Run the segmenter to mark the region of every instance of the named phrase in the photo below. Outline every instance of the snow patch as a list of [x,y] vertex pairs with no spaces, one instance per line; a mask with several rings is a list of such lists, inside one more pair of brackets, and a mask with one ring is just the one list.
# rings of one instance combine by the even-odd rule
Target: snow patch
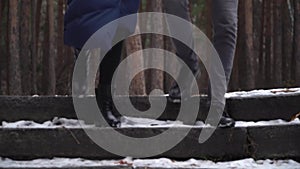
[[95,125],[86,125],[84,121],[73,119],[59,118],[55,117],[52,121],[47,121],[43,123],[37,123],[33,121],[21,121],[13,122],[9,123],[4,121],[0,127],[1,128],[60,128],[64,127],[69,128],[80,128],[95,127]]
[[299,95],[300,93],[300,88],[286,88],[284,89],[278,89],[262,90],[244,91],[235,92],[227,93],[226,93],[225,97],[228,98],[244,98],[261,97],[267,97],[280,96],[284,96]]
[[[79,120],[73,119],[59,118],[55,118],[51,121],[47,121],[43,123],[37,123],[33,121],[20,121],[8,123],[9,122],[2,122],[1,128],[35,128],[33,129],[42,128],[48,129],[55,128],[63,128],[61,127],[70,128],[92,128],[96,125],[89,125],[84,123],[86,122]],[[181,128],[185,127],[190,128],[197,128],[212,127],[209,125],[205,125],[203,121],[198,121],[193,125],[186,125],[182,123],[184,122],[178,121],[165,121],[150,119],[143,118],[123,117],[121,120],[121,128],[169,128],[174,127]],[[297,117],[294,121],[289,122],[282,120],[261,121],[257,122],[253,122],[237,121],[236,123],[236,127],[251,127],[258,126],[291,125],[300,125],[300,121]]]
[[176,161],[169,159],[165,158],[157,159],[133,159],[129,157],[122,160],[89,160],[78,158],[72,159],[64,158],[42,159],[38,159],[30,161],[16,161],[9,159],[4,158],[0,158],[0,168],[8,168],[6,167],[15,168],[35,168],[42,167],[46,168],[57,167],[63,167],[67,168],[78,167],[89,167],[112,166],[132,166],[133,168],[140,167],[174,168],[237,168],[268,169],[293,169],[300,168],[300,163],[292,160],[262,160],[256,161],[253,159],[246,159],[234,161],[226,162],[220,162],[216,163],[211,161],[191,159],[187,161]]

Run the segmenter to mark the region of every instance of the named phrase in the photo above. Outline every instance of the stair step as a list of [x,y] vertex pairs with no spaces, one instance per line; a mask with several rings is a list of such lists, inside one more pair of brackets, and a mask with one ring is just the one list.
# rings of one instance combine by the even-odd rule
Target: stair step
[[[218,128],[209,140],[202,144],[197,143],[202,127],[193,127],[188,135],[180,143],[170,150],[155,157],[164,157],[174,159],[188,159],[192,158],[203,159],[208,159],[216,161],[224,161],[248,158],[251,157],[257,159],[300,159],[300,124],[290,124],[286,125],[254,126],[229,128],[225,129]],[[64,157],[69,158],[106,159],[120,159],[121,157],[108,152],[101,148],[92,141],[81,128],[67,128],[63,127],[53,128],[32,128],[28,127],[20,128],[10,128],[0,127],[0,157],[25,160],[41,158],[45,158]],[[168,130],[168,128],[158,127],[141,127],[123,128],[115,129],[121,133],[132,137],[139,138],[150,137]],[[95,128],[91,127],[86,129],[103,133],[112,132],[113,129],[105,128]],[[183,131],[183,127],[175,127],[174,134],[179,134]],[[128,156],[135,156],[135,155],[128,151]]]
[[[5,121],[12,122],[22,120],[32,120],[38,122],[42,122],[53,119],[55,117],[62,117],[74,119],[77,118],[73,105],[72,98],[67,96],[49,97],[12,97],[0,96],[0,121]],[[294,94],[275,95],[240,97],[231,97],[227,99],[227,103],[228,111],[234,119],[242,121],[255,121],[281,119],[289,120],[296,114],[300,112],[300,93],[296,93]],[[176,120],[180,108],[180,104],[175,104],[168,102],[165,110],[159,118],[161,120]],[[148,97],[131,97],[132,104],[139,110],[145,110],[150,107]],[[199,114],[198,115],[198,120],[206,119],[207,113],[208,111],[207,98],[201,97]],[[166,98],[157,96],[152,99],[155,102],[161,102]],[[118,102],[122,102],[123,97],[117,97]]]
[[[70,167],[72,166],[64,167],[58,167],[52,166],[54,167],[3,167],[3,169],[132,169],[132,167],[122,166],[96,166],[92,167],[86,166]],[[0,169],[2,169],[1,166]]]
[[251,158],[234,161],[220,162],[215,162],[206,160],[202,160],[190,159],[186,161],[177,161],[165,158],[155,159],[134,159],[128,158],[121,160],[105,160],[101,161],[97,160],[90,160],[75,158],[77,159],[59,158],[55,158],[53,159],[36,159],[32,161],[16,161],[8,159],[0,159],[0,169],[26,169],[30,168],[39,169],[97,169],[157,169],[163,169],[170,168],[175,169],[208,168],[257,168],[265,169],[263,168],[282,169],[294,169],[300,167],[300,163],[293,160],[259,160],[257,161]]

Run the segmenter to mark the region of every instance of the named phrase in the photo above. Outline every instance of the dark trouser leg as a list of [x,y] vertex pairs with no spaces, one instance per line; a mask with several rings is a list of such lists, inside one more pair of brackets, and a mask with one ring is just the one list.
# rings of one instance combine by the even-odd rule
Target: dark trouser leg
[[[238,21],[238,0],[212,0],[212,14],[214,34],[213,41],[214,46],[218,53],[220,57],[224,69],[227,85],[229,82],[232,70],[236,46],[237,33]],[[230,118],[226,110],[225,109],[224,115],[221,119],[219,125],[222,127],[233,127],[235,124],[234,120]]]
[[238,20],[238,0],[212,0],[212,15],[214,31],[214,35],[213,42],[214,46],[219,54],[223,65],[226,77],[227,83],[229,83],[231,73],[233,65],[234,56],[235,54],[237,34]]
[[[113,104],[111,92],[111,86],[113,75],[119,64],[121,56],[123,42],[119,42],[121,43],[116,44],[106,55],[103,59],[100,65],[100,80],[98,85],[98,89],[96,93],[96,97],[98,101],[101,112],[106,121],[110,126],[114,127],[118,127],[120,124],[120,122],[116,115],[117,114],[113,112]],[[76,60],[79,55],[80,51],[80,49],[75,49],[75,54]],[[103,126],[100,121],[95,121],[96,126]],[[81,90],[85,91],[86,90],[85,86],[85,82],[83,81],[84,84],[78,86],[84,86]],[[87,71],[85,70],[86,71],[82,71],[82,77],[86,76]]]
[[[113,127],[117,127],[121,124],[120,123],[119,119],[117,118],[118,114],[117,113],[113,111],[113,105],[111,89],[112,88],[112,80],[114,73],[116,70],[120,62],[122,50],[123,42],[121,42],[117,44],[105,55],[100,65],[100,79],[98,87],[97,97],[99,104],[101,112],[105,118],[108,123]],[[95,123],[97,124],[96,125],[102,126],[103,125]]]
[[120,42],[114,46],[105,56],[100,65],[100,75],[99,88],[101,85],[110,86],[111,86],[112,80],[114,73],[118,66],[120,62],[122,52],[123,42]]
[[[236,46],[237,33],[238,21],[238,0],[212,0],[212,9],[213,17],[212,15],[214,33],[213,42],[214,46],[218,53],[220,57],[224,70],[226,77],[227,85],[229,82],[233,65],[234,58]],[[210,91],[211,89],[209,85],[209,87],[209,94],[210,96]]]
[[[173,42],[176,49],[176,53],[187,65],[191,70],[194,73],[199,70],[199,60],[196,54],[187,46],[181,42],[175,39],[172,39]],[[177,16],[190,22],[191,22],[191,20],[189,12],[189,1],[187,0],[163,0],[163,2],[164,8],[166,13]],[[191,41],[189,43],[193,45],[193,37],[192,28],[188,25],[186,25],[181,28],[185,30],[185,33],[186,39]],[[171,33],[175,33],[174,28],[170,25],[169,29]],[[178,27],[175,28],[179,29]]]
[[[169,30],[171,34],[179,33],[174,30],[178,28],[181,33],[184,29],[184,36],[186,43],[189,43],[187,45],[176,39],[172,39],[174,45],[176,49],[176,53],[179,58],[186,64],[193,73],[193,74],[197,76],[200,71],[199,64],[199,60],[197,56],[189,46],[193,46],[194,45],[192,28],[189,24],[183,25],[177,25],[175,26],[171,24],[173,23],[168,23],[169,25]],[[191,22],[189,11],[189,1],[187,0],[163,0],[165,11],[168,14],[174,15],[181,18],[186,20],[189,22]],[[172,85],[170,91],[169,89],[170,101],[173,102],[180,102],[182,94],[186,94],[189,95],[190,89],[190,81],[191,81],[193,77],[187,77],[187,70],[181,69],[178,76],[177,81],[180,81],[187,85],[183,86],[185,90],[181,92],[177,84],[175,83]]]

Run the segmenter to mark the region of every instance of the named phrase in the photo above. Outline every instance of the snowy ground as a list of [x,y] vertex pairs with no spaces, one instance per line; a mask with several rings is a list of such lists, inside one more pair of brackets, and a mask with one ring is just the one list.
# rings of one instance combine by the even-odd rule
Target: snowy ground
[[[264,89],[248,91],[242,91],[232,92],[226,93],[225,97],[228,98],[243,98],[260,97],[264,97],[281,96],[300,95],[300,88],[279,88],[277,89],[262,90]],[[68,95],[55,95],[55,97],[68,97]],[[41,97],[38,95],[34,95],[31,97]],[[168,96],[168,94],[164,95],[162,96]],[[91,97],[94,95],[90,95]]]
[[267,97],[278,96],[282,96],[299,95],[300,93],[300,88],[288,88],[284,89],[279,89],[261,90],[256,90],[245,92],[247,91],[234,92],[228,93],[224,96],[227,98],[243,98],[260,97]]
[[[47,121],[43,123],[38,123],[31,121],[27,121],[7,122],[3,122],[0,126],[0,128],[63,128],[61,127],[70,128],[89,128],[96,127],[93,125],[88,125],[81,121],[73,119],[57,118],[55,118],[51,121]],[[198,121],[194,126],[184,125],[182,122],[178,121],[161,121],[157,120],[140,118],[124,117],[122,120],[121,128],[143,128],[147,127],[147,128],[180,127],[192,127],[196,128],[205,127],[210,127],[209,125],[205,125],[202,121]],[[284,125],[300,125],[300,121],[297,117],[294,121],[289,122],[282,120],[261,121],[257,122],[253,122],[237,121],[236,123],[236,127],[244,127],[261,126]]]
[[48,168],[55,167],[63,167],[68,168],[84,166],[86,167],[109,166],[120,166],[120,165],[136,167],[143,167],[180,168],[225,168],[254,169],[300,169],[300,164],[295,161],[291,160],[262,160],[256,161],[253,159],[247,159],[235,161],[227,162],[221,162],[217,163],[210,161],[198,160],[192,159],[185,161],[180,162],[164,158],[158,159],[144,160],[127,158],[123,160],[98,161],[94,161],[77,158],[77,159],[58,158],[50,159],[39,159],[31,161],[16,161],[8,159],[0,159],[0,168],[8,168],[6,167],[15,168],[33,168],[44,167]]

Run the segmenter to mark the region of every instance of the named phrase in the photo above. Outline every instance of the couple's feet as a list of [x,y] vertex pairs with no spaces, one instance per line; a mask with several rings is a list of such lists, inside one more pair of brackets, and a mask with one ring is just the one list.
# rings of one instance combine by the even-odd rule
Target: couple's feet
[[[175,103],[180,103],[182,98],[180,97],[182,96],[181,93],[179,86],[176,84],[178,83],[174,84],[171,88],[169,92],[169,98],[168,98],[170,102]],[[218,125],[218,127],[223,128],[227,128],[234,127],[235,125],[235,120],[229,117],[228,113],[225,111],[221,117],[220,121]],[[183,93],[185,92],[187,91],[183,91]],[[185,90],[187,90],[186,88]]]
[[[110,87],[109,86],[105,86],[100,88],[97,92],[97,97],[100,109],[103,116],[106,121],[110,126],[115,128],[120,127],[121,123],[120,118],[121,116],[116,113],[113,108],[113,104]],[[178,86],[174,85],[171,89],[169,93],[169,101],[170,101],[174,103],[180,103],[181,99],[181,92]],[[231,118],[229,117],[227,113],[224,113],[220,120],[218,127],[223,128],[234,127],[235,125],[235,121]],[[100,127],[100,124],[96,125]]]
[[[114,128],[120,127],[121,123],[120,118],[121,116],[113,110],[113,102],[110,94],[108,93],[110,92],[109,88],[104,87],[97,92],[97,97],[100,109],[103,116],[106,121],[111,127],[116,127]],[[234,127],[235,123],[235,121],[226,114],[228,113],[224,113],[224,114],[221,118],[218,127],[225,128],[230,127]],[[169,98],[171,99],[170,101],[174,102],[174,101],[178,103],[179,102],[181,101],[181,97],[179,88],[177,86],[177,88],[173,86],[170,91]]]

